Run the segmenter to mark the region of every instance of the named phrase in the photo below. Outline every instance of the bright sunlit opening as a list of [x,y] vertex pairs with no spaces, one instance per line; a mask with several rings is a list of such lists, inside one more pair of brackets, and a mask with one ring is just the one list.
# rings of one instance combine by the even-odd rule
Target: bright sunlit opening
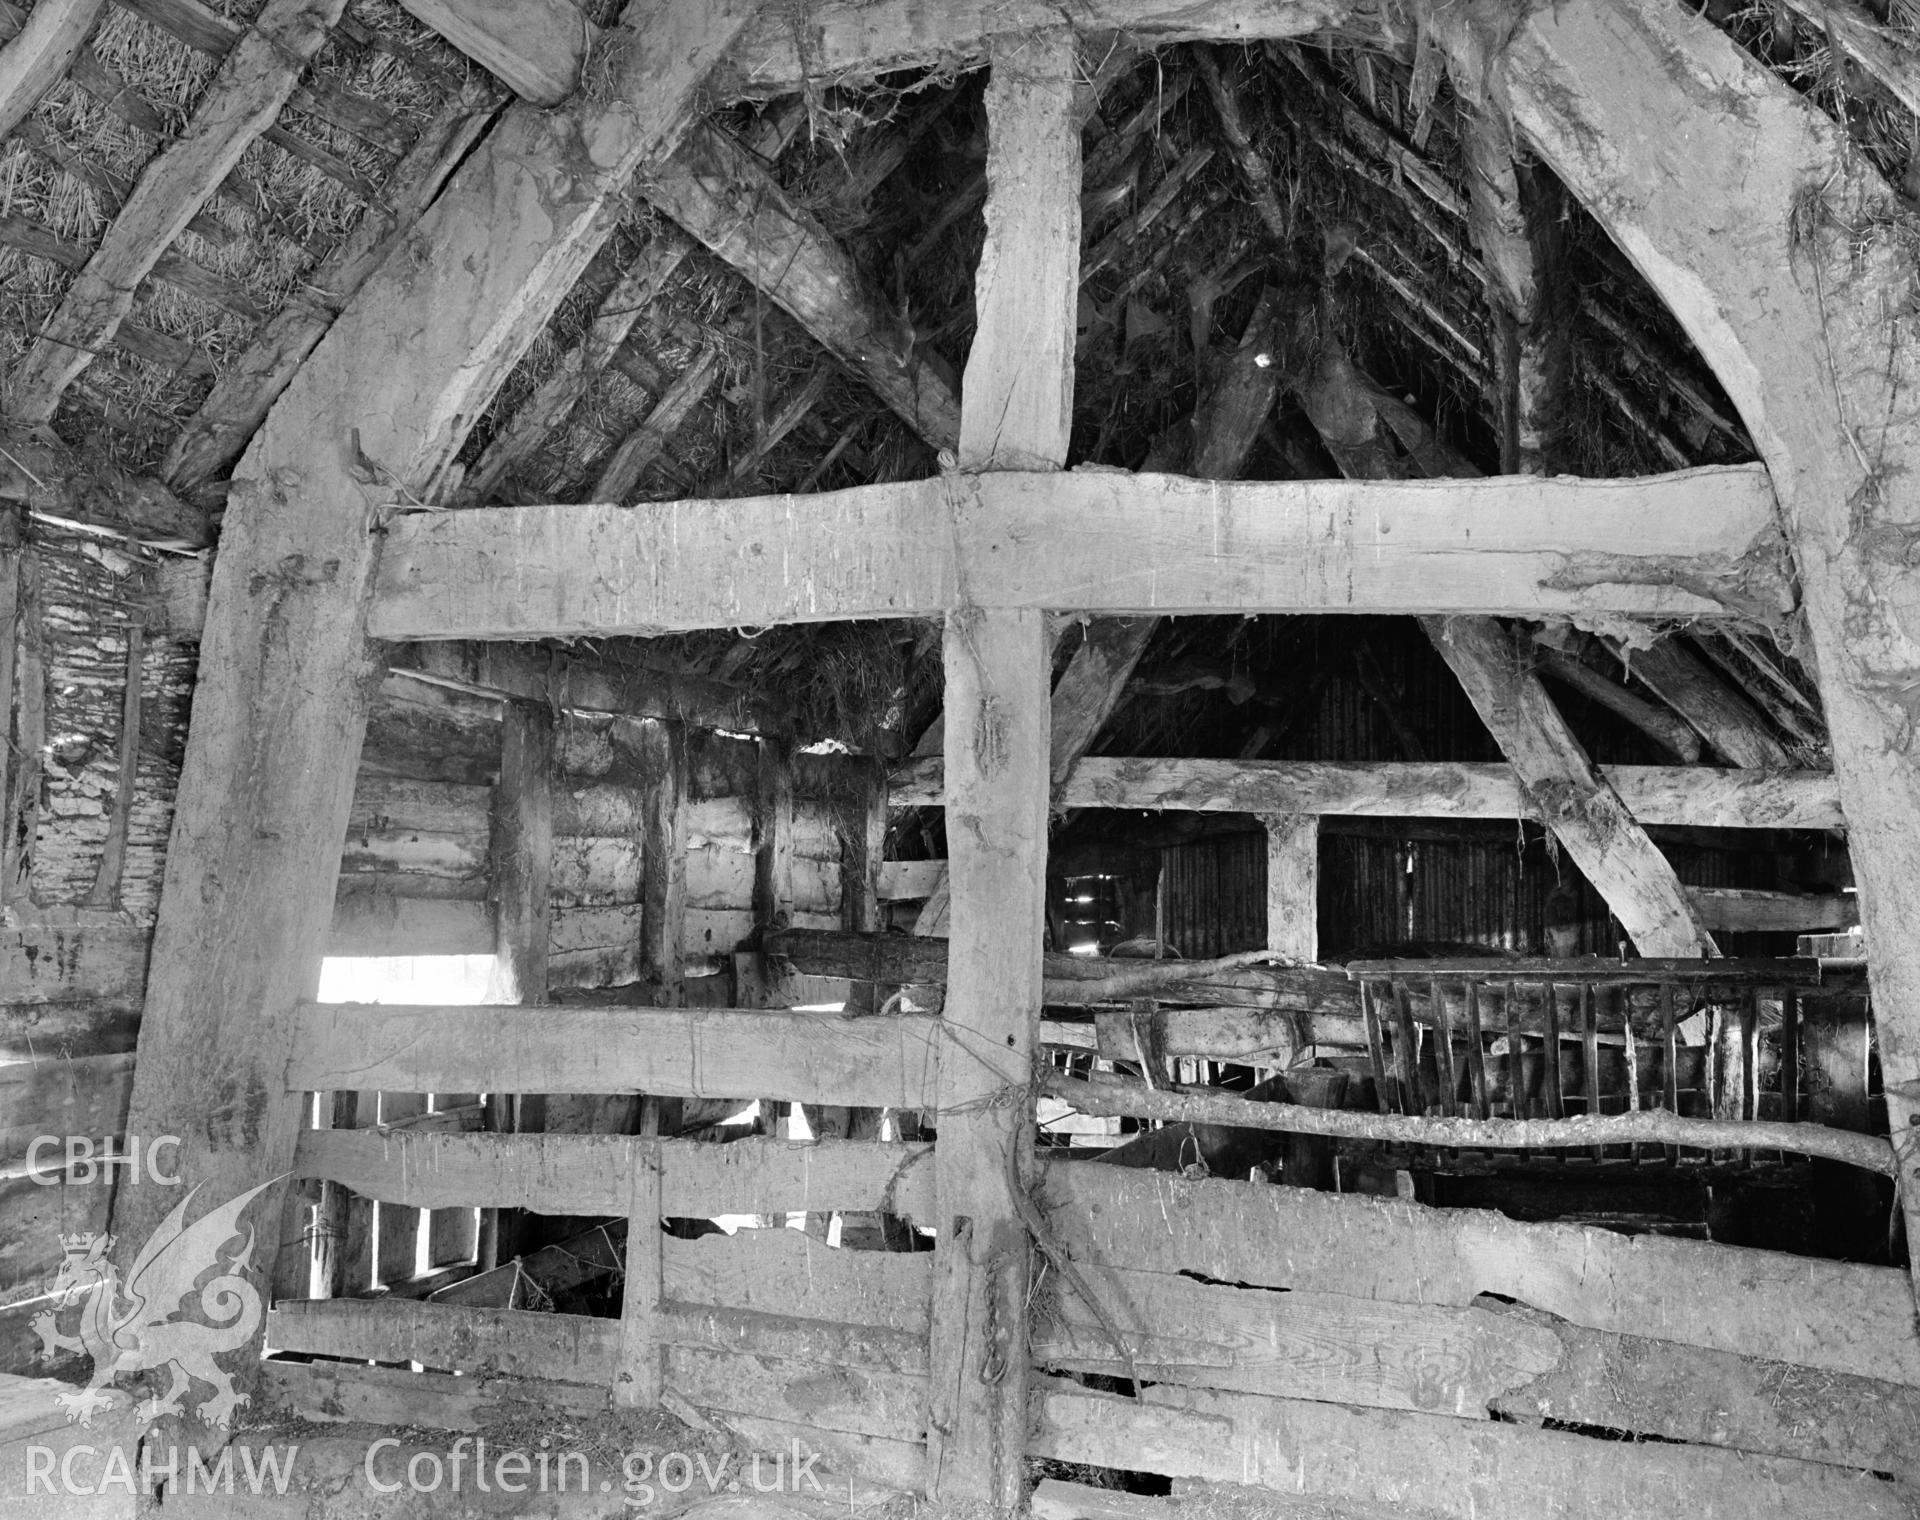
[[[322,962],[317,1001],[324,1003],[407,1004],[439,1006],[487,1003],[496,956],[482,954],[398,957],[326,957]],[[444,1215],[450,1211],[419,1209],[410,1267],[413,1276],[423,1276],[433,1269],[432,1221],[436,1212]],[[309,1295],[322,1296],[317,1252],[310,1259]],[[394,1206],[373,1203],[373,1238],[380,1239],[385,1229],[381,1214]],[[473,1225],[470,1234],[477,1239],[479,1210],[471,1210]],[[428,1094],[428,1110],[439,1107],[441,1099]],[[390,1122],[383,1111],[378,1122]]]

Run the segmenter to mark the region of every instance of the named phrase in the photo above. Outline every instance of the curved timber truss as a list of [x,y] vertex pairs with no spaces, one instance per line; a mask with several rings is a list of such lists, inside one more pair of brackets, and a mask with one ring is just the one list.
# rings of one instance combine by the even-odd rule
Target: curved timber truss
[[[1405,12],[1292,0],[820,3],[797,31],[786,10],[734,0],[632,0],[594,80],[553,109],[513,106],[461,166],[401,251],[370,278],[293,378],[235,472],[207,617],[199,685],[154,948],[129,1132],[185,1134],[192,1167],[223,1198],[287,1169],[300,1116],[282,1081],[297,1005],[312,994],[376,662],[369,638],[517,637],[912,614],[949,618],[945,772],[953,897],[950,1007],[973,1008],[978,1061],[942,1091],[975,1104],[943,1140],[941,1215],[972,1218],[947,1320],[935,1306],[934,1350],[985,1294],[1017,1311],[1025,1279],[986,1271],[1023,1236],[1001,1177],[1024,1121],[992,1094],[1024,1079],[1037,999],[1048,775],[1045,613],[1361,610],[1456,616],[1467,661],[1473,616],[1762,615],[1803,629],[1821,680],[1872,951],[1871,982],[1910,1239],[1920,1239],[1920,897],[1920,581],[1911,570],[1920,517],[1913,232],[1890,189],[1825,120],[1686,7],[1660,0],[1535,7],[1472,4]],[[1070,115],[1076,44],[1060,17],[1142,43],[1305,36],[1328,26],[1424,34],[1471,96],[1492,102],[1627,253],[1715,369],[1766,465],[1632,481],[1325,482],[1235,486],[1097,471],[1062,474],[1072,370],[1079,153]],[[956,468],[937,480],[805,498],[429,513],[467,430],[615,223],[607,210],[636,169],[667,154],[692,122],[696,94],[775,94],[821,75],[982,58],[992,67],[989,232],[979,280],[980,335],[965,375]],[[1000,1397],[947,1411],[954,1472],[1017,1430],[1024,1401],[1012,1370]],[[1648,953],[1691,954],[1700,941],[1684,916],[1635,931]],[[115,1234],[138,1242],[160,1201],[123,1193]]]

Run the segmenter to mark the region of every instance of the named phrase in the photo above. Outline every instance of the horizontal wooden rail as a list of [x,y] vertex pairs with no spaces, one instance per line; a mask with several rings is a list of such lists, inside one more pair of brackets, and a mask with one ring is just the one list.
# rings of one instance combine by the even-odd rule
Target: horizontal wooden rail
[[[923,1438],[926,1368],[880,1366],[867,1347],[888,1344],[889,1333],[829,1322],[771,1321],[765,1316],[707,1316],[681,1305],[664,1304],[656,1322],[664,1355],[665,1386],[687,1403],[719,1413],[791,1419],[815,1430],[904,1441]],[[479,1376],[498,1373],[572,1387],[610,1388],[620,1362],[620,1322],[614,1319],[523,1311],[455,1309],[400,1301],[342,1299],[286,1303],[271,1311],[267,1340],[275,1351],[391,1363],[415,1362]],[[731,1318],[741,1333],[709,1333],[708,1326]],[[561,1390],[562,1407],[573,1401]]]
[[338,1181],[360,1196],[414,1208],[515,1207],[562,1215],[623,1215],[628,1207],[631,1169],[650,1154],[659,1160],[664,1215],[696,1218],[784,1212],[883,1211],[932,1222],[930,1145],[828,1140],[799,1144],[761,1137],[721,1144],[614,1135],[425,1133],[366,1129],[303,1131],[298,1140],[294,1176]]
[[1081,1161],[1049,1164],[1041,1191],[1050,1223],[1063,1248],[1078,1262],[1165,1272],[1201,1271],[1216,1279],[1298,1291],[1314,1290],[1405,1302],[1470,1306],[1480,1294],[1498,1294],[1591,1329],[1637,1335],[1920,1388],[1920,1347],[1906,1271],[1656,1236],[1628,1237],[1598,1228],[1517,1222],[1483,1210],[1427,1208],[1396,1201],[1138,1172]]
[[306,1004],[301,1010],[285,1083],[289,1091],[375,1090],[401,1092],[647,1093],[660,1096],[770,1098],[853,1106],[923,1108],[933,1104],[940,1022],[923,1016],[851,1017],[764,1010]]
[[[1204,1282],[1166,1273],[1085,1266],[1080,1271],[1127,1337],[1135,1364],[1149,1382],[1485,1419],[1495,1413],[1535,1424],[1541,1419],[1920,1477],[1920,1391],[1879,1380],[1828,1373],[1813,1378],[1784,1363],[1580,1327],[1538,1311],[1483,1303],[1461,1307],[1415,1304],[1309,1290],[1283,1292]],[[1036,1365],[1127,1377],[1098,1318],[1076,1293],[1065,1292],[1033,1343]]]
[[[1080,760],[1063,787],[1058,804],[1064,807],[1248,813],[1301,813],[1337,816],[1503,820],[1535,815],[1513,768],[1503,762],[1337,762],[1087,757]],[[1810,770],[1772,772],[1693,766],[1614,766],[1600,769],[1635,818],[1644,825],[1763,828],[1844,828],[1837,782],[1831,772]],[[890,802],[896,806],[940,806],[944,800],[944,762],[935,756],[907,763],[889,776]]]
[[1239,1097],[1167,1092],[1132,1083],[1099,1083],[1051,1074],[1042,1079],[1042,1091],[1084,1114],[1150,1118],[1169,1122],[1200,1123],[1416,1145],[1486,1149],[1572,1148],[1638,1142],[1685,1145],[1699,1149],[1757,1147],[1826,1158],[1892,1177],[1896,1169],[1892,1146],[1885,1138],[1809,1124],[1697,1119],[1657,1110],[1553,1119],[1482,1119],[1321,1109],[1289,1104],[1252,1102]]
[[[797,1231],[776,1229],[662,1242],[661,1338],[665,1343],[793,1356],[817,1354],[858,1358],[860,1365],[924,1369],[920,1354],[904,1349],[910,1339],[924,1347],[932,1286],[932,1254],[833,1250]],[[475,1372],[493,1372],[609,1386],[619,1369],[620,1321],[613,1319],[470,1307],[415,1300],[340,1298],[282,1301],[270,1316],[266,1341],[275,1350]]]
[[868,618],[937,616],[962,605],[1107,613],[1308,612],[1778,618],[1791,609],[1771,482],[1757,464],[1622,480],[1522,477],[1471,480],[1226,482],[1109,470],[959,474],[810,495],[616,505],[543,505],[467,513],[407,513],[391,521],[380,563],[369,631],[383,639],[519,639]]
[[1911,1516],[1916,1492],[1907,1484],[1874,1482],[1831,1466],[1686,1444],[1597,1441],[1583,1435],[1504,1423],[1467,1426],[1444,1415],[1347,1407],[1336,1403],[1156,1385],[1146,1388],[1138,1400],[1098,1393],[1062,1379],[1036,1381],[1036,1425],[1030,1456],[1247,1486],[1329,1504],[1343,1514],[1357,1503],[1370,1515],[1419,1494],[1419,1513],[1459,1520],[1670,1520],[1678,1494],[1712,1496],[1695,1504],[1699,1513],[1753,1520],[1863,1520]]
[[[267,1343],[274,1351],[396,1364],[414,1362],[478,1374],[488,1370],[570,1385],[608,1387],[619,1365],[619,1320],[521,1310],[484,1309],[392,1298],[280,1301],[268,1314]],[[661,1344],[923,1375],[928,1368],[925,1336],[892,1328],[664,1301],[655,1322]]]
[[1719,958],[1711,959],[1638,958],[1616,959],[1593,957],[1572,960],[1492,956],[1456,959],[1393,959],[1349,961],[1342,967],[1351,978],[1396,977],[1422,980],[1502,982],[1512,981],[1651,989],[1663,982],[1706,993],[1755,988],[1816,987],[1828,979],[1816,959]]

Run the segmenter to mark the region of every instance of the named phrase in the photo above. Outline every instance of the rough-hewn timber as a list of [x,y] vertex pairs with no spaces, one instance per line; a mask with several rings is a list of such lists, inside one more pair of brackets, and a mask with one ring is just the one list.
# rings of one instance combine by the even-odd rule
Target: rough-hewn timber
[[[1225,812],[1261,815],[1282,812],[1353,816],[1506,819],[1536,816],[1536,810],[1510,765],[1494,762],[1331,762],[1091,757],[1080,761],[1059,799],[1067,807]],[[1602,766],[1599,771],[1642,825],[1750,828],[1844,828],[1838,782],[1829,772],[1807,771],[1760,773],[1703,767]],[[892,772],[889,795],[894,806],[938,806],[943,774],[937,761],[917,760]]]
[[917,1016],[864,1019],[758,1010],[613,1008],[427,1007],[307,1004],[284,1077],[287,1091],[339,1090],[357,1086],[408,1092],[654,1093],[672,1096],[746,1098],[768,1096],[814,1102],[924,1107],[930,1099],[938,1034],[934,1021]]
[[1462,481],[1211,482],[1110,470],[959,475],[810,495],[606,506],[545,506],[399,516],[390,526],[370,626],[379,637],[516,639],[851,618],[934,616],[964,604],[1120,613],[1345,611],[1549,615],[1603,621],[1611,616],[1777,616],[1788,607],[1768,478],[1755,467],[1722,467],[1620,481],[1517,477]]
[[[300,998],[311,994],[328,923],[370,693],[365,614],[379,541],[371,488],[431,499],[467,428],[613,227],[607,208],[641,162],[664,151],[685,128],[699,81],[745,20],[746,7],[640,0],[627,8],[604,94],[569,111],[510,110],[422,219],[417,236],[431,257],[386,264],[357,294],[276,406],[236,475],[228,500],[153,952],[129,1126],[137,1133],[183,1135],[181,1164],[216,1199],[228,1199],[287,1170],[302,1112],[282,1085]],[[116,1233],[131,1255],[172,1204],[162,1189],[123,1190]],[[271,1222],[258,1235],[255,1266],[269,1281],[280,1232]],[[491,1084],[391,1085],[394,1090],[481,1091]]]
[[[1902,1190],[1910,1240],[1920,1232],[1920,1049],[1920,950],[1908,930],[1920,915],[1920,766],[1910,747],[1914,668],[1920,668],[1920,622],[1905,554],[1920,447],[1920,419],[1900,400],[1920,387],[1913,344],[1889,341],[1885,303],[1904,301],[1913,274],[1900,237],[1887,230],[1855,244],[1848,227],[1892,228],[1906,217],[1900,200],[1836,129],[1704,19],[1641,0],[1596,12],[1532,13],[1512,34],[1497,64],[1520,131],[1644,275],[1717,373],[1775,478],[1812,636],[1869,939],[1877,948],[1870,969],[1892,1129],[1907,1158]],[[1655,117],[1675,125],[1657,134],[1644,131]]]
[[11,419],[24,426],[41,426],[51,420],[63,394],[130,313],[139,286],[251,145],[274,122],[344,8],[344,0],[269,0],[224,61],[185,129],[147,165],[113,223],[12,376]]

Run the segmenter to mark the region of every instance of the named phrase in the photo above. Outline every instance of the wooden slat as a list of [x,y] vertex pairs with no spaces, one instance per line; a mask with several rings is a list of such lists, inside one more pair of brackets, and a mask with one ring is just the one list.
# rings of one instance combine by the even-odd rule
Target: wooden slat
[[675,1302],[663,1303],[658,1322],[660,1336],[667,1345],[777,1356],[828,1366],[846,1366],[923,1375],[927,1369],[927,1343],[925,1333],[838,1321]]
[[[1771,487],[1760,469],[1741,465],[1620,481],[1517,477],[1462,481],[1212,482],[1110,471],[1005,472],[869,486],[818,495],[636,504],[520,507],[479,513],[405,514],[390,524],[370,626],[376,637],[518,639],[840,619],[939,615],[969,599],[1005,607],[1128,613],[1337,611],[1714,617],[1787,605],[1774,570],[1777,543]],[[632,575],[589,578],[581,566],[634,566]]]
[[1046,1185],[1053,1223],[1069,1253],[1090,1263],[1168,1272],[1190,1270],[1261,1286],[1463,1307],[1481,1293],[1500,1294],[1592,1329],[1647,1337],[1920,1387],[1920,1337],[1914,1330],[1904,1272],[1661,1237],[1627,1237],[1592,1228],[1523,1224],[1481,1211],[1444,1210],[1294,1189],[1125,1173],[1089,1165],[1050,1166]]
[[668,1238],[664,1244],[664,1297],[679,1303],[863,1325],[918,1334],[927,1332],[933,1261],[931,1254],[834,1250],[798,1230],[745,1230],[732,1237],[706,1237],[691,1242]]
[[[1304,813],[1375,817],[1433,817],[1497,820],[1533,816],[1534,811],[1510,765],[1494,762],[1338,762],[1089,757],[1080,761],[1061,796],[1063,806],[1249,813]],[[1845,826],[1836,780],[1830,772],[1802,770],[1768,774],[1708,767],[1611,766],[1598,768],[1637,820],[1645,825],[1775,828],[1837,828]],[[917,760],[892,772],[890,792],[894,806],[940,806],[943,781],[940,761]]]
[[724,1009],[437,1007],[308,1004],[303,1007],[285,1084],[288,1091],[375,1087],[387,1090],[619,1094],[636,1092],[689,1097],[772,1097],[871,1106],[924,1107],[932,1096],[939,1021],[917,1016],[857,1019],[818,1014]]
[[[1151,1272],[1082,1267],[1091,1286],[1129,1341],[1142,1376],[1150,1381],[1486,1419],[1489,1402],[1557,1366],[1561,1348],[1550,1330],[1479,1308],[1419,1307],[1314,1291],[1268,1292]],[[1125,1376],[1125,1371],[1096,1317],[1076,1292],[1063,1287],[1057,1295],[1059,1323],[1036,1333],[1034,1359],[1039,1365]]]
[[1851,927],[1859,922],[1859,905],[1856,896],[1841,894],[1819,895],[1749,889],[1687,887],[1687,893],[1706,928],[1734,932],[1806,932]]
[[697,1407],[732,1414],[798,1420],[811,1429],[908,1443],[924,1439],[927,1378],[894,1372],[842,1366],[825,1366],[768,1356],[744,1356],[674,1346],[665,1353],[666,1374],[673,1391]]
[[577,1417],[604,1416],[607,1397],[602,1389],[523,1378],[464,1376],[350,1362],[298,1362],[273,1359],[262,1364],[257,1402],[269,1414],[319,1423],[360,1423],[435,1430],[481,1431],[515,1419],[551,1420],[558,1413]]
[[1337,1404],[1152,1386],[1136,1401],[1050,1381],[1041,1398],[1033,1450],[1052,1459],[1240,1484],[1339,1502],[1396,1503],[1417,1495],[1420,1513],[1462,1520],[1668,1520],[1680,1495],[1688,1513],[1706,1520],[1831,1520],[1908,1515],[1916,1496],[1906,1485],[1879,1483],[1815,1464],[1671,1443],[1623,1443],[1502,1423],[1470,1425],[1438,1415],[1345,1408]]
[[753,1138],[724,1144],[653,1140],[635,1136],[568,1134],[512,1135],[326,1130],[303,1132],[296,1156],[295,1175],[337,1180],[362,1196],[435,1209],[458,1206],[538,1208],[541,1212],[586,1216],[620,1214],[627,1208],[625,1175],[649,1153],[660,1156],[663,1215],[711,1219],[720,1215],[878,1210],[931,1220],[931,1146],[826,1140],[805,1144]]
[[252,144],[273,123],[340,15],[345,0],[270,0],[226,57],[184,132],[149,163],[117,217],[16,370],[10,415],[26,427],[50,421],[64,392],[131,312],[136,290]]
[[[462,1310],[394,1300],[331,1300],[282,1303],[269,1315],[268,1343],[288,1352],[462,1368],[467,1377],[349,1365],[268,1363],[268,1402],[305,1418],[475,1429],[490,1419],[533,1417],[536,1412],[587,1415],[604,1402],[617,1355],[618,1322],[604,1319],[514,1311]],[[794,1360],[775,1350],[718,1350],[673,1328],[687,1318],[682,1307],[667,1305],[660,1322],[666,1342],[662,1358],[668,1386],[754,1443],[786,1450],[789,1437],[800,1437],[803,1450],[825,1448],[840,1468],[894,1484],[917,1487],[922,1480],[918,1436],[925,1400],[925,1372],[873,1364],[871,1359],[845,1363],[810,1354]],[[835,1334],[853,1327],[819,1323],[814,1339],[795,1321],[784,1335],[760,1336],[764,1316],[749,1334],[750,1344],[816,1353],[856,1343]]]
[[1909,1481],[1920,1480],[1920,1390],[1871,1378],[1830,1372],[1812,1376],[1792,1364],[1673,1344],[1640,1336],[1605,1334],[1524,1311],[1510,1311],[1549,1328],[1562,1348],[1551,1370],[1497,1397],[1494,1410],[1528,1424],[1543,1417],[1601,1429],[1632,1431],[1667,1439],[1810,1460],[1855,1470],[1890,1472]]
[[392,1363],[419,1362],[427,1368],[481,1374],[488,1372],[610,1388],[617,1370],[620,1326],[617,1320],[515,1310],[477,1309],[393,1297],[382,1299],[295,1300],[278,1302],[267,1317],[266,1341],[276,1351]]
[[[1920,1475],[1920,1390],[1831,1372],[1813,1378],[1784,1363],[1584,1329],[1529,1310],[1419,1306],[1310,1291],[1275,1293],[1148,1272],[1083,1267],[1110,1314],[1124,1327],[1143,1376],[1155,1382],[1483,1419],[1493,1412],[1529,1424],[1544,1419],[1861,1469]],[[1075,1293],[1060,1294],[1057,1322],[1035,1336],[1037,1365],[1116,1376],[1127,1375],[1095,1317]]]

